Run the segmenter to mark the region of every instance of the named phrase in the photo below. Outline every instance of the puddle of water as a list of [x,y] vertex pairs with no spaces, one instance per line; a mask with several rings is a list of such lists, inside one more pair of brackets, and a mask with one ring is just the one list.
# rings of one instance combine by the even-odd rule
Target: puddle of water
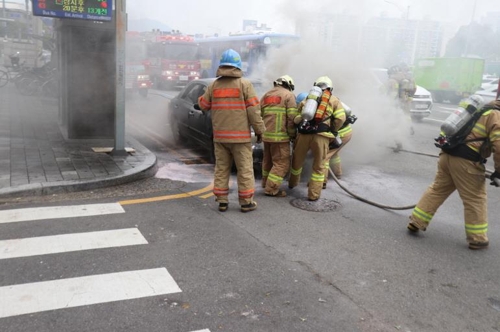
[[160,167],[155,175],[156,178],[167,179],[186,182],[190,183],[205,182],[212,182],[212,177],[200,172],[196,167],[196,165],[187,165],[180,163],[169,163]]

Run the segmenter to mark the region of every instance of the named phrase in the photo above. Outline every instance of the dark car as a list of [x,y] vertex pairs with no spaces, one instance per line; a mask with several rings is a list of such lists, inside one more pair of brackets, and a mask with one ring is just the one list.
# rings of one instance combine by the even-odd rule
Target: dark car
[[[170,124],[173,136],[176,144],[193,143],[207,151],[211,163],[215,163],[213,139],[213,132],[210,111],[206,112],[194,109],[194,104],[198,102],[198,98],[205,92],[209,84],[213,82],[216,78],[209,78],[192,81],[183,88],[176,97],[171,100],[169,106],[169,112]],[[260,170],[263,156],[263,147],[262,143],[256,143],[256,138],[252,129],[252,143],[254,167],[255,170]],[[262,84],[258,81],[251,81],[259,97],[263,94],[262,89]]]

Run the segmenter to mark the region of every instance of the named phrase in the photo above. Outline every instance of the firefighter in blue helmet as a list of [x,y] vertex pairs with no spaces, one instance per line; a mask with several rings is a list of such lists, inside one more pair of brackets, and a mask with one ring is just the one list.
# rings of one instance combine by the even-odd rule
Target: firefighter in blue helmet
[[237,51],[229,49],[222,54],[216,75],[218,78],[210,84],[204,94],[198,100],[198,107],[205,111],[211,111],[215,159],[214,187],[213,192],[219,205],[219,211],[223,212],[228,209],[229,181],[233,161],[236,166],[239,204],[242,212],[248,212],[256,209],[257,203],[253,200],[255,179],[253,169],[253,163],[250,126],[252,126],[259,142],[265,129],[261,114],[259,100],[251,82],[243,77],[241,58]]

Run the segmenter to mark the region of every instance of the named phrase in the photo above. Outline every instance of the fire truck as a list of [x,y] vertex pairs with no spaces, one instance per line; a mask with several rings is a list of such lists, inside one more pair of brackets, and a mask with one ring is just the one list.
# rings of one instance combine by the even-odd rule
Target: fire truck
[[148,39],[146,46],[147,57],[144,63],[155,87],[162,89],[170,89],[176,86],[185,86],[189,81],[200,79],[200,73],[199,48],[193,37],[181,34],[179,31],[166,32],[157,30],[145,35]]
[[143,37],[139,32],[127,31],[126,38],[126,73],[125,88],[127,94],[139,93],[142,97],[147,97],[149,89],[153,86],[149,75],[147,71],[145,62],[146,58],[146,44]]

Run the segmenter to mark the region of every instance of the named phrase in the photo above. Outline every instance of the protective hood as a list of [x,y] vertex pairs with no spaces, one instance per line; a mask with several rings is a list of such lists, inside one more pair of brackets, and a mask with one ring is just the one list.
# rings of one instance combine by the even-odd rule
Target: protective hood
[[217,71],[216,73],[216,77],[229,77],[240,78],[243,76],[243,72],[239,69],[235,67],[229,66],[220,66]]

